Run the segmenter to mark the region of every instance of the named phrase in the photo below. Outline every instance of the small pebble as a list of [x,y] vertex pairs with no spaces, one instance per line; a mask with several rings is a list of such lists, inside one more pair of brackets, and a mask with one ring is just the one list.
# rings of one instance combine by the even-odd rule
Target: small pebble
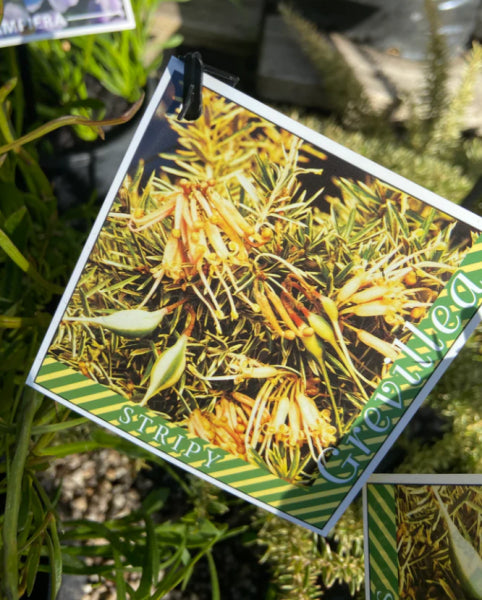
[[[42,473],[42,483],[47,491],[53,496],[60,486],[60,497],[57,507],[61,519],[84,518],[100,522],[125,516],[140,507],[140,494],[133,485],[137,474],[136,461],[112,449],[101,450],[69,456],[55,460],[46,472]],[[116,600],[117,594],[114,582],[100,581],[99,576],[91,575],[88,583],[82,586],[82,600]],[[130,585],[138,584],[140,573],[128,573],[127,578]],[[85,561],[88,566],[100,564],[102,559],[86,557]],[[90,544],[105,543],[105,540],[92,540]]]

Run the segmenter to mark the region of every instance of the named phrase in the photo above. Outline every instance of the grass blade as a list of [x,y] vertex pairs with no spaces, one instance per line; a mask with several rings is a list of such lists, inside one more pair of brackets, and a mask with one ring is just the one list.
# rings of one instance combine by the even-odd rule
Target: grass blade
[[18,596],[18,568],[19,570],[17,532],[23,474],[28,453],[31,426],[39,404],[39,395],[30,388],[26,388],[23,398],[24,408],[19,430],[17,443],[12,461],[8,471],[3,530],[2,566],[4,591],[7,600],[16,600]]
[[208,562],[209,571],[211,582],[211,586],[212,600],[221,600],[220,589],[219,584],[219,580],[215,563],[212,553],[211,549],[206,553],[206,557]]

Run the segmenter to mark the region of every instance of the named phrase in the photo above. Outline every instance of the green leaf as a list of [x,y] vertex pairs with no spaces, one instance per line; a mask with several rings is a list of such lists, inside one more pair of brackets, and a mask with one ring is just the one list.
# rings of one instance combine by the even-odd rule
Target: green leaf
[[211,594],[212,600],[221,600],[219,581],[216,567],[214,559],[212,555],[212,551],[210,549],[206,554],[206,556],[208,563],[210,577],[211,583]]
[[31,425],[35,414],[38,408],[38,395],[32,389],[27,389],[23,396],[23,412],[17,437],[14,455],[7,467],[7,485],[4,514],[3,535],[3,544],[1,557],[2,563],[3,586],[7,598],[14,598],[18,596],[19,572],[19,564],[17,531],[21,491],[22,477],[28,453]]
[[56,528],[55,521],[51,522],[50,532],[47,532],[46,537],[50,568],[51,579],[50,584],[50,599],[55,600],[61,585],[62,575],[62,558],[58,536]]
[[13,77],[4,84],[0,89],[0,104],[4,102],[8,96],[15,88],[17,84],[17,78]]
[[152,514],[152,513],[160,510],[165,504],[170,492],[169,488],[162,487],[154,489],[149,493],[143,501],[143,510],[147,514]]
[[126,600],[126,583],[125,581],[123,567],[120,554],[117,548],[114,546],[112,547],[113,551],[114,561],[116,569],[115,570],[116,595],[119,600]]
[[145,554],[143,562],[142,576],[136,596],[140,599],[148,597],[152,585],[157,584],[159,576],[159,550],[156,538],[154,524],[151,518],[146,512],[144,516],[144,519],[146,527],[146,539]]
[[85,563],[79,559],[71,552],[72,548],[63,544],[62,549],[62,559],[63,569],[65,574],[75,574],[79,575],[84,573]]
[[[31,479],[28,477],[23,477],[22,482],[22,492],[20,502],[18,517],[18,532],[22,532],[25,534],[26,528],[28,533],[29,525],[32,515],[31,502],[32,490]],[[19,544],[22,545],[24,541],[19,540]]]
[[81,125],[90,127],[96,130],[102,137],[103,133],[102,127],[116,125],[129,121],[140,108],[144,99],[143,94],[124,114],[119,117],[95,121],[86,117],[71,115],[60,117],[40,126],[31,132],[15,140],[0,147],[0,155],[15,149],[17,149],[26,144],[36,140],[55,130],[65,126]]
[[26,576],[26,584],[27,596],[31,595],[35,582],[39,566],[40,559],[42,547],[42,539],[38,539],[31,544],[27,557],[25,566]]
[[32,436],[41,435],[47,433],[59,432],[64,430],[73,428],[77,426],[89,423],[88,419],[84,417],[78,417],[80,418],[70,419],[66,421],[58,423],[51,423],[43,425],[35,426],[32,429]]
[[99,445],[95,440],[86,440],[84,441],[74,442],[56,445],[51,445],[45,448],[43,448],[38,452],[40,456],[60,457],[64,457],[73,454],[82,453],[100,448]]
[[4,231],[0,229],[0,247],[21,270],[31,277],[32,280],[39,285],[52,293],[59,294],[63,292],[63,288],[60,287],[47,281],[39,274],[35,268],[22,254]]
[[26,206],[22,206],[12,213],[6,218],[3,226],[8,235],[12,236],[16,232],[17,228],[21,226],[26,229],[31,224],[25,223],[26,219],[25,218],[28,214]]

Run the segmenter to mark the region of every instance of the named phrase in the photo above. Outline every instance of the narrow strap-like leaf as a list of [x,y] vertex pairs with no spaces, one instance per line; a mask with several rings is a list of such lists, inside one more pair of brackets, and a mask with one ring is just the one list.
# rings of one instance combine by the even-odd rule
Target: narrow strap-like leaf
[[34,281],[38,284],[52,293],[59,294],[63,292],[63,288],[47,281],[41,276],[35,268],[23,255],[4,231],[0,229],[0,246],[13,262]]

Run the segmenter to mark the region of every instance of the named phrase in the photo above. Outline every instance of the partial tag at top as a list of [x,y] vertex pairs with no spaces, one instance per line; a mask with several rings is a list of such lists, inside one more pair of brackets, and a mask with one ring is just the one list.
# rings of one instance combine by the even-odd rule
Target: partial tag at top
[[4,0],[4,10],[3,19],[0,23],[0,47],[17,45],[47,39],[63,38],[89,34],[131,29],[136,27],[130,0]]
[[449,599],[482,598],[482,553],[480,531],[482,512],[482,475],[376,475],[370,478],[364,489],[366,600],[394,600],[405,598]]
[[183,85],[183,62],[171,60],[114,181],[29,376],[29,384],[128,439],[243,498],[322,534],[328,533],[479,321],[482,298],[482,219],[354,153],[205,74],[203,81],[203,113],[195,122],[178,121]]

